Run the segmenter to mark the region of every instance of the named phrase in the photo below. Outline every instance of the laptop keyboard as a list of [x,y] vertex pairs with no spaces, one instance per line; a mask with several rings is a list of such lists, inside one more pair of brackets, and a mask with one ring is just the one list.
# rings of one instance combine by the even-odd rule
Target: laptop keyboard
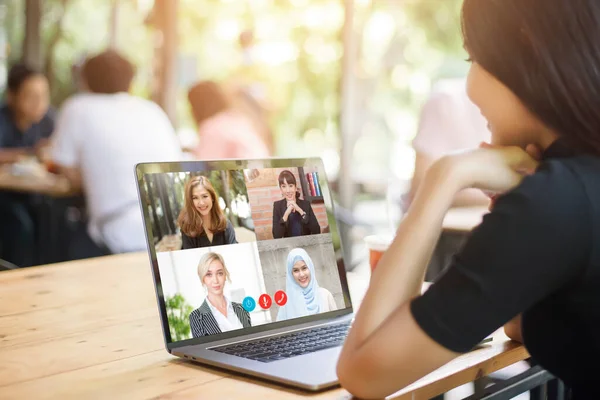
[[343,323],[305,330],[268,338],[212,348],[211,350],[263,362],[271,362],[285,359],[334,347],[341,346],[346,337],[350,325],[350,321]]

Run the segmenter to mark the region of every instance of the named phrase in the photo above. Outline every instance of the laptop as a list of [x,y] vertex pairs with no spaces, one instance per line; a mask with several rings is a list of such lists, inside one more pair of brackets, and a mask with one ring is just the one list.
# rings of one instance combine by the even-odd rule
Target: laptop
[[333,215],[333,204],[322,161],[317,157],[291,159],[237,160],[137,164],[135,169],[141,206],[166,349],[172,354],[192,361],[312,391],[316,391],[337,385],[336,364],[353,316],[340,238]]

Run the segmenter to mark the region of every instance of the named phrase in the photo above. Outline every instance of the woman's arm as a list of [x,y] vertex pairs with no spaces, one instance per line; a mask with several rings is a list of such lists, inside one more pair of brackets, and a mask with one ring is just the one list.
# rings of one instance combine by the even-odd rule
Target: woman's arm
[[[439,236],[444,216],[451,203],[455,193],[460,189],[448,175],[449,169],[443,161],[430,169],[416,196],[416,200],[399,227],[396,238],[380,261],[372,277],[370,285],[343,348],[338,364],[338,374],[341,384],[352,393],[360,397],[382,397],[391,393],[396,389],[407,385],[453,358],[455,354],[434,342],[417,325],[409,311],[408,301],[419,294],[425,270]],[[400,333],[403,340],[398,340]]]
[[521,319],[522,315],[519,315],[504,325],[504,332],[509,338],[518,342],[523,343],[522,332]]
[[[415,171],[411,183],[409,193],[409,200],[411,203],[415,196],[418,187],[424,178],[426,170],[436,161],[436,157],[431,156],[428,154],[417,150],[415,160]],[[481,190],[471,188],[467,188],[458,192],[454,197],[452,207],[480,206],[489,206],[490,201],[488,196],[484,194]]]
[[327,289],[327,299],[328,303],[329,311],[333,311],[337,310],[337,306],[335,302],[335,300],[332,294]]
[[273,237],[276,239],[284,237],[287,225],[287,221],[282,221],[282,215],[280,211],[278,206],[279,202],[274,202],[273,207],[273,212],[272,231]]
[[227,224],[225,232],[225,243],[228,244],[236,244],[238,243],[236,239],[235,232],[233,226],[230,221],[227,221]]
[[33,153],[33,150],[30,148],[0,148],[0,164],[7,163],[15,163],[22,157],[34,154]]
[[245,318],[246,318],[248,323],[248,327],[251,327],[252,325],[251,316],[250,318],[250,313],[244,309],[243,311],[244,311]]
[[354,395],[367,398],[384,397],[411,383],[454,358],[458,354],[439,344],[426,334],[415,320],[410,310],[410,300],[418,296],[426,266],[440,233],[443,218],[457,192],[466,187],[478,187],[482,189],[504,192],[515,187],[523,177],[515,171],[530,164],[531,159],[522,150],[513,148],[504,150],[480,150],[467,154],[443,158],[430,168],[416,195],[416,200],[399,227],[396,238],[381,260],[371,279],[371,284],[356,317],[339,359],[337,371],[341,384]]
[[193,338],[202,337],[204,334],[201,324],[201,319],[198,314],[196,309],[189,316],[189,321],[192,334]]
[[307,210],[304,212],[307,213],[303,216],[302,221],[303,223],[308,225],[310,233],[313,234],[320,234],[321,232],[319,224],[317,219],[313,211],[311,204],[307,200],[306,205]]

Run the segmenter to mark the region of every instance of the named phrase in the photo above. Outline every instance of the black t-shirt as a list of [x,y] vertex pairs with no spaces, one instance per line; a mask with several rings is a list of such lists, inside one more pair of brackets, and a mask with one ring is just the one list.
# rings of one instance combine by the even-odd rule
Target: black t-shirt
[[28,148],[33,147],[42,139],[49,138],[53,131],[54,127],[54,111],[50,109],[39,123],[33,124],[27,131],[23,132],[15,125],[10,109],[6,104],[0,107],[0,148]]
[[577,398],[587,398],[598,390],[591,387],[599,371],[600,349],[600,158],[574,154],[561,141],[557,141],[544,152],[544,160],[535,174],[525,178],[517,188],[498,198],[492,212],[484,217],[482,224],[475,228],[465,246],[454,258],[452,264],[424,295],[412,301],[411,310],[416,321],[429,336],[444,347],[457,352],[467,352],[482,339],[522,312],[522,330],[525,347],[540,365],[564,381]]
[[225,230],[221,232],[214,233],[212,243],[204,231],[199,235],[195,237],[191,237],[186,235],[182,232],[182,249],[188,249],[232,244],[236,244],[237,242],[235,235],[235,231],[230,221],[227,221],[227,225]]

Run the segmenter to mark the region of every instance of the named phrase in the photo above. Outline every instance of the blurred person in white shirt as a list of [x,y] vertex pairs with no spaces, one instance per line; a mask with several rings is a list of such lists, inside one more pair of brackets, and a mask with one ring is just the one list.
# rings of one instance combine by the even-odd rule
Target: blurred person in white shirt
[[133,166],[138,162],[177,161],[181,160],[181,152],[175,132],[165,112],[153,102],[134,96],[128,93],[136,71],[130,62],[114,51],[105,51],[87,60],[82,68],[82,79],[87,92],[75,96],[65,102],[61,110],[52,139],[52,158],[59,171],[67,177],[73,187],[84,191],[89,218],[87,232],[92,240],[91,247],[83,257],[113,253],[122,253],[146,249],[144,228],[139,207]]

